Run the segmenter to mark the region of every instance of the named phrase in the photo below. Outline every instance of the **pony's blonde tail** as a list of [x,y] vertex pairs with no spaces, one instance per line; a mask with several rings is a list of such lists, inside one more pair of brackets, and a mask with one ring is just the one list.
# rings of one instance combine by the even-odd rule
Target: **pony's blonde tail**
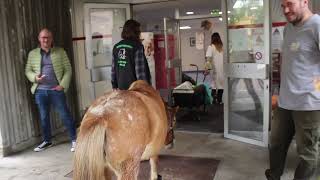
[[80,131],[80,133],[78,137],[77,142],[76,148],[74,156],[74,163],[73,180],[105,180],[105,156],[104,149],[106,138],[105,139],[106,129],[102,124],[98,123],[83,132]]

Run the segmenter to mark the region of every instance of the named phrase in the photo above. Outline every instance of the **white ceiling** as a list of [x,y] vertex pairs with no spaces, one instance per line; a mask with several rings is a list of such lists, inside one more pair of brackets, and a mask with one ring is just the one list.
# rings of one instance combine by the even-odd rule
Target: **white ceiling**
[[144,3],[138,4],[134,4],[133,7],[133,14],[134,18],[145,23],[160,21],[165,17],[174,17],[174,13],[176,8],[180,9],[179,10],[180,16],[186,16],[186,12],[188,11],[192,11],[196,14],[193,15],[205,15],[210,14],[211,10],[214,9],[221,9],[221,0],[168,0],[170,1],[162,2]]

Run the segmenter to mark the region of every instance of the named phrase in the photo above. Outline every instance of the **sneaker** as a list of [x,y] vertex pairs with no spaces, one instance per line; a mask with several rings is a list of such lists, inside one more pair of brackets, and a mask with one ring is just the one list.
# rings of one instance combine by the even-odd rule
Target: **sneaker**
[[267,180],[280,180],[280,178],[276,178],[272,177],[271,172],[270,168],[269,170],[268,168],[265,172],[265,177],[266,175]]
[[73,152],[75,151],[76,145],[76,141],[72,141],[71,147],[70,151]]
[[38,147],[34,148],[35,153],[36,152],[39,152],[44,150],[52,146],[52,143],[51,142],[47,142],[45,141],[41,143]]

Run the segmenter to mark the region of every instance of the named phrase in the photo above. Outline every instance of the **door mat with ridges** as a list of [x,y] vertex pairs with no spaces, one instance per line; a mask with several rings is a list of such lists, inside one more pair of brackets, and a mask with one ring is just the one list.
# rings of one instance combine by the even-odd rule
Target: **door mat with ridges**
[[[165,155],[161,155],[159,158],[159,162],[158,173],[162,176],[162,180],[197,180],[195,179],[204,180],[212,180],[214,177],[220,161],[215,159],[210,158],[188,157],[179,156]],[[139,175],[138,180],[149,180],[150,168],[149,161],[142,161],[140,167]],[[67,177],[72,178],[72,171],[64,176]],[[115,177],[112,179],[116,179]]]

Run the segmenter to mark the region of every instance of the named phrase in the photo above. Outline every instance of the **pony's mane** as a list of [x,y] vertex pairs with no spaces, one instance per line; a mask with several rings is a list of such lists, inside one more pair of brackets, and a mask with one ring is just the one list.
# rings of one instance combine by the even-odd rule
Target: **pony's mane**
[[130,86],[128,90],[131,91],[133,91],[141,93],[148,95],[153,96],[156,94],[157,94],[154,88],[147,83],[147,82],[142,80],[138,80],[138,81],[133,82]]

